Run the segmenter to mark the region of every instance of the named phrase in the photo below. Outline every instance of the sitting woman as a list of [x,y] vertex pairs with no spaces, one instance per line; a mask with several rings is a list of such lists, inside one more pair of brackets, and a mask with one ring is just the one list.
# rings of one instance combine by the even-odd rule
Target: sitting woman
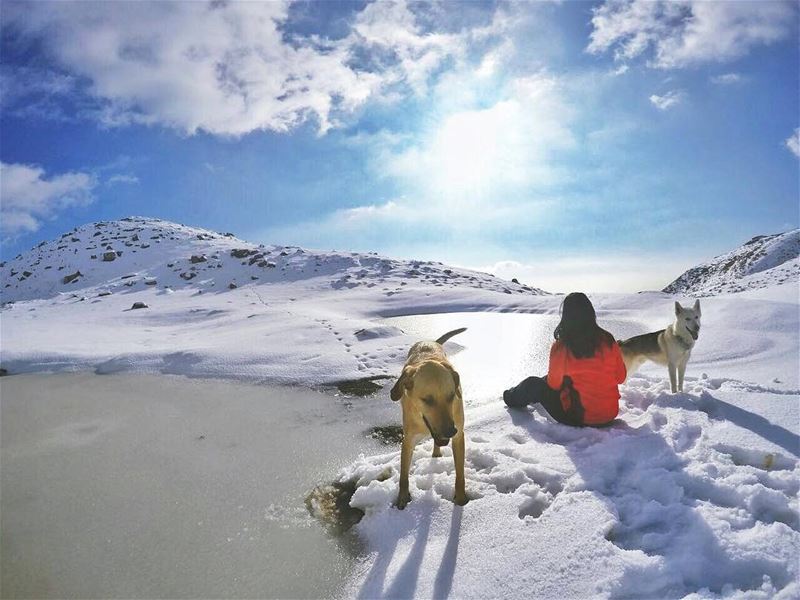
[[530,377],[503,393],[503,399],[509,407],[520,408],[533,403],[540,403],[556,421],[573,426],[599,426],[608,424],[615,419],[618,413],[620,396],[618,386],[626,379],[626,370],[619,346],[611,334],[597,325],[595,311],[588,297],[584,293],[575,292],[568,295],[561,305],[561,319],[554,332],[555,341],[551,348],[547,378]]

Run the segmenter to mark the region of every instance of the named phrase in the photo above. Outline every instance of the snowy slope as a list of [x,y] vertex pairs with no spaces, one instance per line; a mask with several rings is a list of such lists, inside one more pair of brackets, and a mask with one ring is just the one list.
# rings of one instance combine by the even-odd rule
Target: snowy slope
[[[362,329],[374,327],[373,317],[457,310],[531,310],[554,300],[542,291],[485,274],[431,262],[394,260],[373,254],[310,251],[295,247],[259,246],[222,234],[153,219],[133,217],[118,221],[88,224],[36,247],[1,265],[3,310],[0,363],[11,372],[91,368],[99,372],[140,371],[318,384],[340,379],[390,374],[410,339],[397,329],[385,328],[356,335]],[[134,302],[143,302],[149,308],[131,311]],[[354,352],[355,342],[364,351]]]
[[662,290],[669,293],[703,296],[737,292],[750,289],[758,289],[782,284],[797,285],[800,279],[800,229],[778,234],[757,236],[735,250],[688,270]]
[[336,289],[374,285],[377,280],[415,281],[433,287],[446,285],[483,288],[508,294],[543,294],[541,290],[498,279],[488,274],[446,267],[440,263],[392,260],[373,254],[313,252],[301,248],[257,245],[241,241],[229,233],[223,234],[151,218],[131,217],[117,221],[93,223],[75,229],[54,240],[42,243],[12,260],[0,264],[2,302],[52,297],[56,294],[100,287],[104,290],[123,291],[125,287],[140,289],[143,284],[176,290],[188,287],[205,290],[229,288],[231,284],[236,286],[326,278],[324,284]]
[[[796,295],[786,286],[775,286],[753,298],[750,292],[703,300],[705,322],[688,372],[685,393],[671,394],[665,368],[652,366],[632,375],[621,389],[620,416],[608,429],[575,429],[555,423],[538,407],[516,412],[505,408],[498,395],[508,381],[496,381],[494,393],[485,391],[484,380],[493,374],[474,365],[487,365],[498,346],[472,344],[468,332],[457,341],[468,349],[452,357],[464,387],[466,407],[466,475],[469,503],[463,508],[452,504],[454,473],[451,448],[443,448],[444,458],[431,458],[432,443],[418,445],[409,481],[413,500],[403,512],[392,507],[398,491],[400,452],[361,457],[338,475],[340,481],[357,485],[351,504],[367,513],[355,529],[368,542],[369,554],[352,581],[347,595],[360,598],[784,598],[799,598],[800,519],[798,501],[800,486],[800,413],[797,368],[800,349]],[[654,293],[594,298],[602,322],[635,315],[649,330],[667,324],[675,296]],[[534,374],[546,371],[546,354],[531,367]]]

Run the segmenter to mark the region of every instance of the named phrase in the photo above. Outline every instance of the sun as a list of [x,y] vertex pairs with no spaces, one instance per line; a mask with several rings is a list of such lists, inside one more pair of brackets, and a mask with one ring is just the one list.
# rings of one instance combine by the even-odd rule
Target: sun
[[432,167],[431,172],[433,180],[441,192],[461,194],[485,191],[507,180],[517,161],[513,158],[513,149],[518,146],[518,132],[514,127],[519,107],[512,100],[498,103],[487,109],[459,112],[448,117],[435,134],[431,147]]

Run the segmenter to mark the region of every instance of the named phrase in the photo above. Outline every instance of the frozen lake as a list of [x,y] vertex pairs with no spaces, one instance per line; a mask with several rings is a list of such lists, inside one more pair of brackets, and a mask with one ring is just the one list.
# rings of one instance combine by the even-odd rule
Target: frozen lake
[[259,386],[169,376],[62,374],[54,375],[18,375],[0,379],[2,438],[1,524],[2,532],[2,597],[327,597],[336,595],[355,558],[355,549],[327,534],[305,509],[304,497],[317,483],[329,480],[360,451],[371,453],[386,451],[386,447],[364,435],[366,428],[390,418],[380,411],[394,412],[390,402],[361,411],[359,403],[376,404],[373,398],[344,400],[310,390]]
[[[331,597],[341,593],[344,582],[358,560],[358,542],[351,537],[333,538],[307,512],[303,499],[314,486],[329,481],[359,454],[386,453],[387,447],[364,435],[369,427],[401,422],[399,407],[388,400],[388,386],[374,397],[345,399],[305,389],[252,385],[169,376],[77,374],[19,375],[0,379],[2,436],[1,597]],[[454,313],[389,318],[385,321],[420,339],[432,339],[462,325],[469,330],[453,339],[447,348],[463,382],[468,420],[484,405],[498,402],[503,389],[531,374],[544,374],[557,315],[493,313]],[[638,322],[600,320],[618,338],[645,331]]]

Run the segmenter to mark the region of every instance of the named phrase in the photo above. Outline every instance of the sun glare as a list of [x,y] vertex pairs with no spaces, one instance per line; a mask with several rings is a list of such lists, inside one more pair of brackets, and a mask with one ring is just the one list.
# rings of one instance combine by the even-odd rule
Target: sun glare
[[515,103],[509,101],[499,103],[489,109],[459,113],[451,116],[447,119],[435,136],[433,158],[436,165],[434,176],[442,191],[462,193],[466,191],[479,191],[502,180],[507,170],[512,167],[508,159],[509,149],[516,145],[513,123],[517,109]]

